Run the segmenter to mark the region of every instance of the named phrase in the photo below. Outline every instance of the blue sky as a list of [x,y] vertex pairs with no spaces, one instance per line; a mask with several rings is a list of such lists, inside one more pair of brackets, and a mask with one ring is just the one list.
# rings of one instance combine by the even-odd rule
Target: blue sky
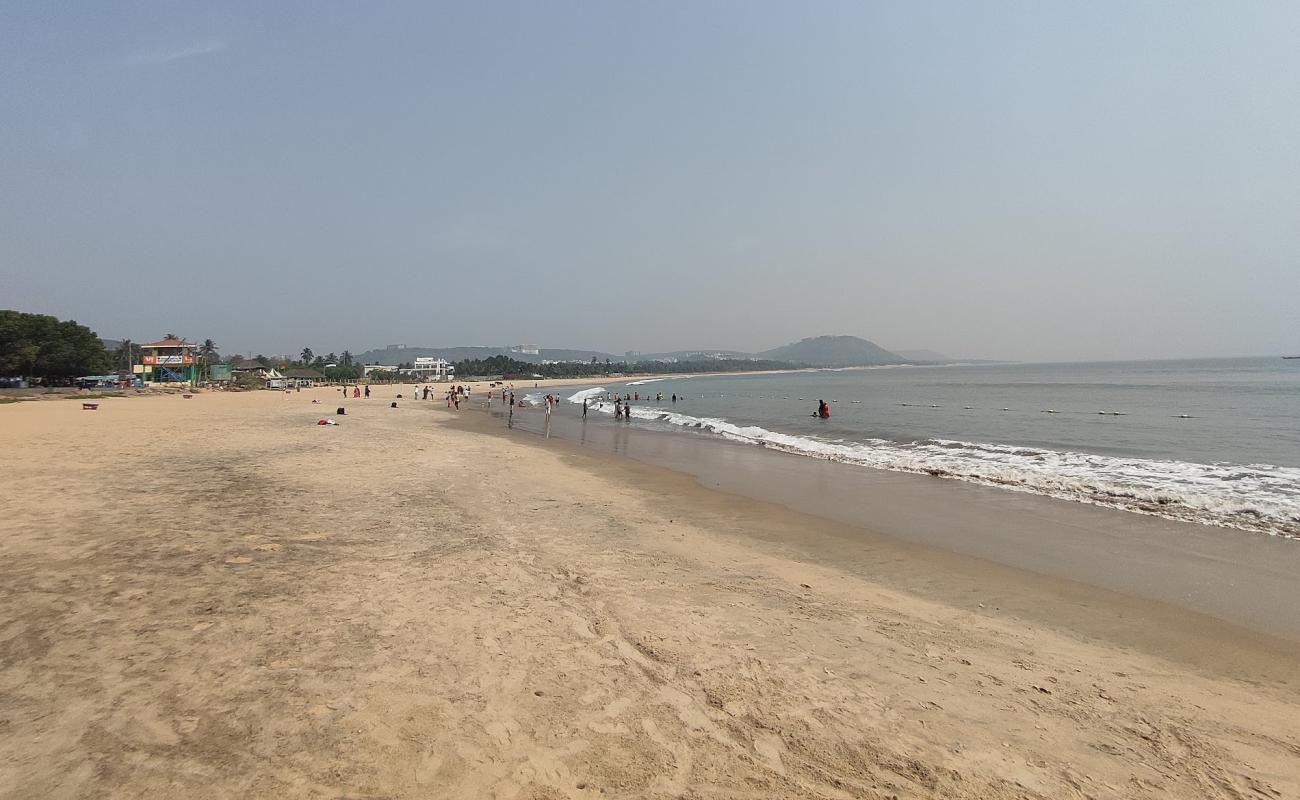
[[1300,347],[1300,3],[486,3],[153,3],[7,4],[0,12],[0,305],[76,318],[107,336],[153,337],[167,330],[218,341],[228,352],[360,351],[374,346],[520,343],[644,351],[703,346],[758,350],[816,333],[860,334],[890,348],[927,347],[962,356],[1050,359],[1272,354]]

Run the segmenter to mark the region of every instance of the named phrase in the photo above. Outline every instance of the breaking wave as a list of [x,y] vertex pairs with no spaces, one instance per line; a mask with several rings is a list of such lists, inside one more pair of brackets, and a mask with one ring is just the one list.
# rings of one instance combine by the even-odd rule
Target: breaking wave
[[[931,438],[907,443],[876,439],[862,441],[828,440],[782,433],[755,426],[740,426],[721,418],[695,417],[661,409],[633,406],[632,415],[635,419],[682,428],[790,453],[887,470],[932,475],[1104,506],[1183,521],[1228,527],[1300,539],[1300,468],[1260,464],[1206,464],[1167,460],[1128,458],[1036,448]],[[603,394],[605,390],[586,390],[568,398],[574,403]],[[613,404],[602,400],[590,406],[595,411],[613,415]]]

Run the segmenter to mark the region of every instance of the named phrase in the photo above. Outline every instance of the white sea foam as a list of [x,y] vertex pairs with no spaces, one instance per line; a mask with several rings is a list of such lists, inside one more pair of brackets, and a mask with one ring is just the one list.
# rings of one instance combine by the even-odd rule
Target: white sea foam
[[668,379],[663,377],[653,378],[642,379],[626,383],[627,386],[635,386],[664,381]]
[[603,387],[594,387],[579,391],[567,398],[568,402],[580,404],[585,399],[592,399],[606,394],[609,391]]
[[[875,439],[864,441],[833,441],[781,433],[756,426],[740,426],[721,418],[695,417],[657,408],[632,405],[633,418],[685,428],[787,452],[887,470],[920,473],[1112,507],[1174,519],[1300,538],[1300,468],[1269,465],[1206,464],[1166,460],[1128,458],[1036,448],[938,439],[904,443]],[[613,414],[613,404],[600,401],[591,407],[598,412]]]

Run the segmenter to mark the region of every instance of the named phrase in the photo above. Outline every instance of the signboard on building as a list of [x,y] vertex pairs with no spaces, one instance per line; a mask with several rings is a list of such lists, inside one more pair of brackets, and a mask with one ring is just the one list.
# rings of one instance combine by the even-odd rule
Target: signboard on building
[[172,366],[189,365],[194,363],[193,357],[189,355],[171,354],[148,354],[142,354],[141,359],[144,364],[153,365],[168,365]]

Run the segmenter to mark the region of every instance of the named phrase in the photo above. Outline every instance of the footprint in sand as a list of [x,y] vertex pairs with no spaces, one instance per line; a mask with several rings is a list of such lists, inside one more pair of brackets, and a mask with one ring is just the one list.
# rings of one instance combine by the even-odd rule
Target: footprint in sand
[[253,559],[246,556],[236,556],[225,559],[225,563],[235,565],[239,565],[251,563]]

